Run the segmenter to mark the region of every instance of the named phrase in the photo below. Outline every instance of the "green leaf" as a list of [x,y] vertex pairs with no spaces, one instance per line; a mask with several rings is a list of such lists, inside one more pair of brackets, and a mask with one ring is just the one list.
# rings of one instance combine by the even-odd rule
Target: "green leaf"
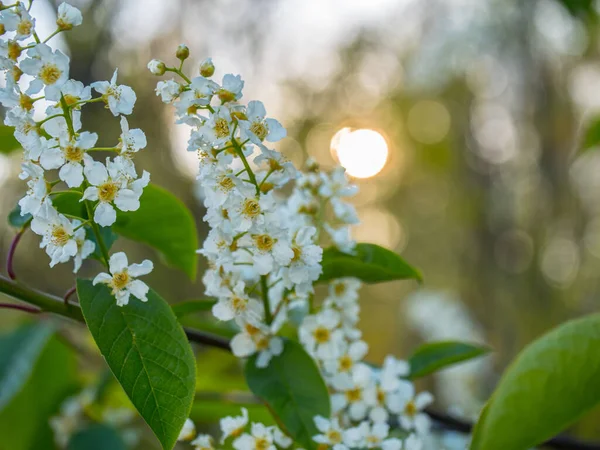
[[8,154],[23,147],[21,145],[14,136],[15,128],[1,124],[0,125],[0,154]]
[[211,311],[213,307],[218,301],[209,299],[203,299],[201,300],[191,300],[180,302],[176,304],[171,305],[172,310],[178,318],[194,313],[198,312],[202,312]]
[[[108,251],[117,239],[118,235],[112,231],[111,227],[99,227],[100,235]],[[90,257],[103,262],[104,260],[101,252],[100,247],[91,227],[87,226],[85,227],[86,235],[86,239],[91,240],[96,245],[94,252],[90,256]]]
[[27,214],[23,216],[21,214],[21,209],[18,203],[10,212],[8,216],[8,221],[10,225],[17,228],[21,228],[28,222],[32,219],[32,214]]
[[49,418],[58,414],[60,406],[67,396],[73,394],[76,388],[75,379],[76,363],[75,358],[68,347],[55,337],[51,337],[38,359],[30,376],[23,387],[7,406],[0,413],[0,450],[26,450],[55,449],[53,433],[49,425]]
[[90,280],[77,279],[77,291],[84,318],[93,337],[108,365],[133,404],[158,438],[164,449],[171,450],[190,411],[195,391],[195,359],[184,332],[168,304],[153,289],[148,292],[148,302],[141,302],[134,298],[124,307],[117,306],[115,299],[106,285],[93,286]]
[[81,192],[72,191],[68,191],[52,196],[52,202],[54,207],[61,213],[81,218],[83,220],[87,220],[88,217],[84,203],[80,201],[82,197]]
[[128,450],[123,440],[114,428],[104,424],[93,424],[75,433],[70,440],[67,449],[68,450]]
[[164,189],[154,185],[150,185],[145,188],[141,198],[141,207],[136,211],[117,214],[117,221],[114,226],[114,231],[127,238],[147,244],[160,252],[169,264],[184,271],[191,279],[195,279],[196,273],[198,243],[195,220],[188,208],[176,197]]
[[600,145],[600,119],[596,118],[589,123],[585,129],[583,137],[581,146],[581,150],[584,151],[591,149]]
[[460,342],[452,341],[441,341],[439,342],[427,343],[418,348],[413,355],[409,358],[410,370],[409,378],[416,379],[435,372],[446,367],[472,359],[483,355],[489,352],[489,348],[483,346]]
[[505,372],[476,427],[475,437],[470,450],[524,450],[534,447],[559,433],[600,402],[600,351],[600,315],[596,314],[565,323],[538,339],[523,350]]
[[249,387],[253,393],[266,402],[282,426],[293,438],[307,449],[315,449],[317,444],[311,439],[318,431],[314,423],[314,417],[318,415],[330,417],[329,395],[325,384],[314,361],[304,350],[300,344],[294,341],[285,340],[283,354],[273,357],[267,368],[256,368],[256,362],[257,356],[250,357],[245,366],[245,376]]
[[[137,211],[127,212],[117,211],[117,220],[111,229],[118,234],[132,240],[146,244],[158,251],[165,259],[167,263],[184,271],[193,281],[196,275],[198,239],[197,239],[195,219],[183,202],[166,190],[150,183],[145,189],[140,200],[140,207]],[[80,202],[81,196],[75,192],[68,192],[57,195],[53,198],[53,203],[59,212],[87,219],[87,215],[84,204]]]
[[51,326],[47,324],[32,324],[20,328],[14,332],[8,335],[0,336],[0,410],[2,410],[20,390],[24,386],[31,374],[40,354],[45,347],[51,335],[53,330]]
[[366,283],[374,283],[404,279],[415,279],[422,282],[422,277],[419,271],[411,266],[398,255],[391,251],[374,244],[361,243],[356,246],[355,255],[350,255],[342,252],[332,247],[324,250],[322,263],[323,273],[317,282],[324,282],[343,277],[356,277]]

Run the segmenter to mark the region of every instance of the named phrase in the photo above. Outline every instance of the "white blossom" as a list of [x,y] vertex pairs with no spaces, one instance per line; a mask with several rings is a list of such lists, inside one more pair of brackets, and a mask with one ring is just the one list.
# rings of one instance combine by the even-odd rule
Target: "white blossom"
[[181,92],[182,86],[174,80],[170,79],[172,80],[160,81],[157,85],[156,94],[160,96],[163,102],[167,103],[171,103],[175,101],[179,96]]
[[222,88],[218,91],[218,95],[222,102],[227,102],[231,101],[238,100],[242,97],[242,90],[244,86],[244,81],[242,80],[240,75],[227,74],[223,76],[222,84]]
[[276,450],[276,446],[274,444],[274,438],[271,429],[260,423],[253,423],[251,426],[251,433],[244,433],[233,442],[234,449],[239,450]]
[[22,61],[20,67],[23,72],[34,77],[26,91],[27,95],[37,94],[45,86],[45,95],[47,100],[59,100],[60,96],[60,87],[68,80],[69,72],[69,58],[59,50],[54,51],[46,44],[38,44],[27,51],[27,58]]
[[188,418],[187,418],[181,430],[177,439],[179,441],[189,441],[193,439],[196,434],[196,431],[195,426],[192,420]]
[[286,137],[286,130],[277,120],[270,118],[266,118],[266,111],[262,102],[258,101],[250,101],[246,111],[247,120],[240,120],[239,125],[244,132],[244,136],[251,140],[255,145],[261,145],[264,140],[271,142],[276,142]]
[[226,416],[220,420],[220,428],[222,433],[221,444],[222,444],[230,437],[239,437],[244,431],[248,424],[248,412],[246,408],[241,408],[242,416]]
[[40,157],[40,163],[45,170],[60,168],[59,173],[59,178],[67,184],[71,188],[80,186],[84,180],[83,171],[83,165],[86,161],[91,162],[92,158],[85,152],[96,145],[98,137],[96,133],[83,132],[73,139],[67,134],[63,134],[59,139],[59,145],[48,149],[43,152]]
[[37,214],[33,219],[31,223],[31,230],[42,237],[40,247],[45,248],[46,252],[51,258],[50,267],[52,267],[58,263],[63,263],[68,261],[78,253],[78,244],[75,235],[73,223],[63,215],[58,213],[48,200],[41,207]]
[[22,171],[19,177],[23,180],[27,180],[28,191],[24,197],[19,200],[20,211],[23,216],[27,214],[37,215],[48,194],[48,184],[45,179],[44,174],[44,170],[38,165],[30,162],[26,162],[21,165]]
[[131,295],[146,303],[149,289],[145,283],[137,279],[137,277],[145,275],[151,272],[153,268],[152,262],[148,260],[144,260],[141,264],[134,264],[128,265],[127,257],[124,252],[119,252],[112,255],[109,260],[109,269],[110,273],[101,273],[96,276],[93,281],[93,285],[100,283],[106,284],[112,289],[112,293],[116,298],[118,306],[123,306],[128,304]]
[[204,434],[200,434],[190,443],[194,448],[194,450],[214,450],[213,440],[212,436]]
[[121,155],[130,156],[133,154],[146,147],[147,141],[145,134],[141,129],[130,129],[128,122],[125,116],[121,116],[120,123],[121,127],[121,131],[119,149]]
[[120,114],[127,115],[131,114],[137,98],[135,93],[131,87],[124,85],[117,85],[117,78],[118,70],[115,70],[111,79],[110,82],[106,81],[95,82],[90,85],[97,92],[101,94],[109,109],[115,117]]
[[111,161],[107,157],[106,166],[100,162],[88,160],[85,165],[85,174],[87,179],[91,186],[86,189],[81,200],[90,200],[99,202],[94,211],[94,221],[102,226],[111,226],[116,220],[116,212],[115,207],[122,211],[134,211],[139,209],[140,203],[139,199],[141,192],[139,194],[128,187],[128,181],[123,175],[123,165],[119,164],[119,160]]
[[80,10],[67,3],[63,3],[59,5],[58,10],[57,18],[56,22],[59,29],[64,30],[69,30],[76,26],[82,25],[83,18]]

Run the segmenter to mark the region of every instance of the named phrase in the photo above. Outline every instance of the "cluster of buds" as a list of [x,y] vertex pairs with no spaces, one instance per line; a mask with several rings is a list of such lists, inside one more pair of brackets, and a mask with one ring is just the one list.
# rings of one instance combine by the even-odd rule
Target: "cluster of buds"
[[[4,124],[15,128],[15,136],[24,149],[24,159],[20,179],[27,181],[28,191],[19,202],[21,216],[31,216],[30,223],[32,231],[41,236],[41,245],[51,258],[49,266],[74,260],[74,272],[78,271],[84,259],[90,256],[98,245],[105,263],[110,269],[111,274],[100,274],[93,282],[108,283],[121,306],[127,303],[131,294],[145,301],[148,287],[134,277],[146,274],[152,270],[152,262],[145,261],[135,275],[128,268],[125,255],[117,253],[110,258],[100,236],[99,227],[111,226],[116,220],[117,211],[133,211],[139,209],[142,192],[149,182],[149,175],[146,171],[139,177],[132,159],[133,155],[147,145],[144,133],[138,129],[130,129],[125,116],[131,114],[137,97],[130,87],[116,84],[117,70],[111,80],[93,83],[89,86],[69,78],[69,58],[59,50],[54,50],[47,44],[51,37],[82,24],[82,14],[78,9],[66,3],[59,5],[55,31],[43,40],[36,33],[35,20],[23,2],[18,3],[0,8],[0,68],[5,72],[6,86],[0,89],[0,101],[7,110]],[[82,106],[94,102],[103,102],[113,115],[120,118],[122,131],[119,143],[111,147],[97,147],[98,134],[82,130]],[[79,196],[87,211],[87,220],[61,213],[55,207],[52,199],[66,191],[54,190],[59,185],[65,185],[68,191]],[[91,155],[95,150],[112,152],[116,155],[103,162],[94,160]],[[92,91],[100,95],[93,98]]]

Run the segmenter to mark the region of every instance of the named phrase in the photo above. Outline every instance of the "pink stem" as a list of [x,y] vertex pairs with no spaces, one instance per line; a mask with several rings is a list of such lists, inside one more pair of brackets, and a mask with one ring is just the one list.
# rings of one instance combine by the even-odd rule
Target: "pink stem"
[[43,312],[40,309],[25,305],[21,305],[12,303],[0,303],[0,308],[9,309],[13,309],[35,314]]
[[15,236],[12,241],[8,252],[7,259],[7,273],[10,279],[14,280],[16,279],[16,275],[14,271],[13,265],[13,261],[17,246],[23,234],[24,230],[20,230]]
[[65,294],[63,298],[65,304],[69,305],[69,299],[76,291],[76,286],[74,286],[68,290]]

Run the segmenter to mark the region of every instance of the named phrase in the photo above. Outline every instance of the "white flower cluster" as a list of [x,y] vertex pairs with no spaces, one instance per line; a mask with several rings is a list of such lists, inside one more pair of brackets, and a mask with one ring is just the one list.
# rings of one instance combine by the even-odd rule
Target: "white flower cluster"
[[[20,178],[27,181],[28,191],[19,203],[22,216],[32,215],[31,229],[42,238],[41,245],[51,258],[50,266],[74,260],[74,272],[78,271],[83,260],[93,253],[97,244],[86,238],[86,228],[93,229],[99,241],[98,226],[111,226],[116,220],[116,210],[133,211],[139,209],[141,192],[149,182],[149,175],[145,170],[140,178],[131,159],[134,154],[146,146],[145,134],[139,129],[131,130],[124,115],[131,114],[137,96],[130,87],[116,84],[116,70],[111,81],[93,82],[90,87],[69,78],[69,58],[59,50],[53,50],[47,43],[54,35],[82,24],[82,15],[78,9],[66,3],[59,5],[55,32],[42,41],[36,33],[35,22],[24,3],[19,2],[11,6],[2,7],[0,13],[0,68],[5,72],[5,87],[0,88],[0,102],[7,110],[4,124],[15,127],[15,137],[24,148],[24,159]],[[82,131],[81,106],[93,102],[104,102],[114,116],[120,116],[122,132],[119,143],[113,147],[95,147],[98,137],[96,133]],[[127,304],[130,293],[145,301],[148,288],[140,281],[134,280],[135,275],[122,264],[124,255],[111,257],[111,276],[98,276],[94,281],[110,283],[120,305]],[[85,203],[89,217],[85,222],[61,213],[53,206],[52,197],[61,193],[52,190],[62,182]],[[97,150],[113,151],[116,155],[104,163],[94,160],[90,153]],[[143,271],[139,275],[149,272],[152,268],[151,261],[145,261]],[[92,98],[92,89],[101,96]],[[51,180],[52,171],[56,171],[56,179]],[[108,255],[104,248],[104,258],[108,264]],[[46,114],[42,120],[36,120],[37,116]]]
[[209,58],[201,64],[200,75],[190,80],[179,69],[168,67],[163,61],[152,60],[147,67],[155,74],[174,72],[182,78],[182,83],[173,79],[158,82],[157,93],[165,102],[175,105],[177,122],[194,126],[187,149],[198,153],[200,164],[198,179],[204,190],[207,213],[204,219],[212,228],[200,252],[208,259],[210,267],[203,277],[207,295],[219,299],[212,312],[219,319],[225,321],[234,320],[241,330],[231,343],[234,354],[243,357],[258,353],[257,365],[264,368],[272,357],[283,352],[283,340],[275,336],[285,319],[280,307],[286,299],[295,296],[307,298],[313,291],[313,284],[321,273],[322,248],[315,244],[318,230],[313,226],[305,226],[299,214],[288,214],[285,199],[277,195],[278,189],[297,177],[297,171],[283,155],[267,147],[266,143],[278,141],[286,136],[286,131],[276,120],[267,117],[264,105],[259,101],[250,101],[247,106],[240,103],[244,83],[239,75],[225,74],[220,85],[209,78],[214,74],[214,66]]
[[[418,449],[422,445],[421,438],[429,432],[430,425],[428,416],[421,411],[433,401],[431,394],[427,392],[417,394],[413,384],[405,378],[409,372],[408,364],[391,356],[387,357],[381,369],[376,369],[362,362],[368,351],[368,344],[361,339],[361,331],[357,328],[360,312],[358,301],[361,281],[353,278],[341,278],[330,282],[327,296],[316,313],[306,316],[299,327],[300,342],[320,367],[331,394],[331,401],[334,417],[329,421],[322,417],[315,418],[316,424],[323,434],[314,438],[318,443],[341,448],[381,447],[385,449],[405,448]],[[358,192],[355,186],[350,185],[343,169],[336,169],[330,173],[321,171],[316,163],[310,160],[288,203],[289,208],[304,214],[306,225],[313,223],[326,231],[336,247],[343,252],[352,253],[356,244],[350,237],[350,226],[359,223],[356,209],[344,199]],[[401,428],[411,434],[404,444],[396,438],[388,439],[388,423],[392,417],[396,418]],[[329,224],[322,219],[327,216],[326,208],[332,210],[329,216],[334,217]]]
[[54,440],[58,448],[68,448],[71,438],[80,430],[91,423],[103,423],[117,428],[128,446],[135,447],[138,443],[140,436],[139,430],[133,427],[135,416],[134,410],[126,407],[115,407],[98,403],[98,387],[86,387],[79,393],[64,400],[58,413],[50,418],[49,423],[54,435]]
[[[243,82],[239,76],[225,74],[220,85],[211,79],[215,69],[210,58],[200,65],[200,76],[190,79],[181,71],[188,52],[177,69],[154,59],[147,66],[156,75],[173,72],[184,81],[159,81],[156,91],[163,101],[174,105],[178,122],[193,126],[187,149],[198,153],[200,164],[198,179],[204,191],[207,221],[212,228],[200,252],[209,260],[209,269],[203,278],[207,295],[218,298],[212,313],[221,321],[235,321],[241,331],[230,342],[234,354],[243,358],[257,353],[256,366],[266,367],[272,357],[284,351],[282,339],[277,334],[285,322],[300,313],[299,340],[321,369],[331,394],[333,418],[315,417],[316,424],[321,433],[313,438],[320,444],[340,450],[347,448],[421,449],[423,436],[429,432],[429,418],[421,411],[434,400],[428,392],[417,394],[413,384],[405,378],[410,371],[407,363],[388,356],[382,369],[374,369],[362,361],[369,349],[357,327],[360,310],[358,302],[360,281],[351,277],[330,282],[329,294],[317,309],[314,304],[313,284],[321,274],[322,249],[318,244],[323,231],[341,252],[352,253],[357,245],[350,237],[350,227],[359,222],[355,208],[345,199],[357,193],[357,188],[350,184],[342,168],[329,172],[322,171],[315,162],[309,161],[301,174],[280,154],[264,145],[285,137],[285,131],[277,121],[267,118],[263,103],[252,100],[246,107],[238,102],[242,96]],[[225,436],[238,435],[232,446],[238,450],[262,450],[280,447],[273,431],[260,424],[253,424],[251,433],[239,436],[248,419],[245,413],[242,417],[223,419]],[[407,439],[389,438],[389,420],[397,419]],[[197,449],[213,449],[212,439],[201,436],[193,442]],[[293,192],[286,198],[281,195],[281,187],[293,182]]]
[[[293,441],[287,436],[276,426],[266,426],[261,423],[249,423],[248,411],[244,408],[241,408],[242,416],[226,417],[220,420],[220,427],[222,434],[219,443],[222,447],[232,447],[236,450],[270,450],[287,449],[292,445]],[[190,441],[195,450],[216,450],[215,441],[211,435],[203,434],[197,436],[193,422],[189,418],[184,425],[179,437],[179,441]]]
[[288,214],[299,216],[307,227],[312,225],[325,231],[335,246],[342,252],[350,253],[354,250],[355,244],[351,237],[350,226],[358,224],[360,221],[353,205],[344,199],[353,196],[358,192],[358,187],[349,183],[344,168],[339,167],[330,172],[322,171],[317,163],[310,158],[305,165],[304,170],[297,179],[294,190],[287,203]]

